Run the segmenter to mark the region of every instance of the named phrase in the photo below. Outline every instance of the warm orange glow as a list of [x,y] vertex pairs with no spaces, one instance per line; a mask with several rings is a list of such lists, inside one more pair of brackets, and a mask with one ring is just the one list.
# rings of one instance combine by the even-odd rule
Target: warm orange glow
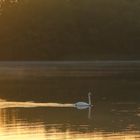
[[97,132],[85,133],[69,132],[71,131],[63,132],[57,132],[57,130],[56,129],[52,129],[47,132],[44,127],[43,125],[39,125],[31,127],[32,126],[21,126],[24,124],[18,124],[16,127],[12,128],[4,128],[0,126],[0,139],[3,140],[25,140],[23,139],[30,140],[43,140],[47,138],[47,139],[52,140],[62,140],[66,139],[73,140],[108,140],[112,139],[115,140],[137,140],[140,138],[136,137],[138,134],[130,132],[120,133],[115,133],[111,135],[109,134],[105,134],[101,132]]
[[[78,131],[71,129],[71,125],[67,128],[66,126],[64,130],[64,124],[46,124],[42,121],[37,122],[35,121],[28,121],[23,119],[20,119],[19,115],[16,109],[0,109],[0,140],[45,140],[45,139],[52,140],[77,140],[138,140],[140,137],[139,131],[131,131],[127,130],[120,132],[109,132],[98,130],[92,130],[88,131],[88,130],[84,132]],[[5,101],[0,101],[3,102]]]
[[[78,131],[72,131],[69,129],[65,129],[67,130],[63,131],[63,125],[59,124],[49,124],[48,126],[44,124],[41,122],[28,123],[28,122],[22,120],[18,120],[17,117],[16,111],[13,110],[12,109],[10,113],[13,114],[8,116],[7,115],[7,113],[5,109],[3,110],[4,109],[0,110],[0,140],[26,140],[45,140],[46,138],[49,140],[67,140],[65,139],[74,140],[72,139],[77,140],[138,140],[140,137],[139,132],[134,132],[128,131],[115,133],[107,132],[102,132],[95,130],[97,131],[83,133]],[[62,129],[58,129],[54,126],[59,126],[59,128],[62,127]],[[8,119],[9,122],[7,122],[7,117],[8,117],[9,121]]]

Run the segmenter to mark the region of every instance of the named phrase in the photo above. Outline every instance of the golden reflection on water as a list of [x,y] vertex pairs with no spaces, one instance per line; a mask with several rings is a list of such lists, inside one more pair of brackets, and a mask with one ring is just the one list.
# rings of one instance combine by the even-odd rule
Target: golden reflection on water
[[53,128],[50,130],[49,131],[51,132],[47,132],[44,127],[43,125],[35,124],[29,124],[33,126],[29,126],[25,124],[24,125],[19,123],[15,126],[10,128],[4,128],[0,126],[0,139],[3,140],[24,140],[22,139],[31,140],[43,140],[47,138],[49,140],[67,140],[65,139],[73,140],[71,139],[78,140],[111,140],[109,139],[116,140],[137,140],[140,138],[136,136],[139,134],[135,132],[126,132],[110,134],[106,134],[101,132],[91,132],[87,133],[71,132],[69,130],[64,132],[59,132],[57,129]]
[[[30,122],[30,123],[26,120],[19,119],[19,117],[16,109],[11,109],[5,110],[7,109],[1,109],[0,112],[0,140],[24,140],[22,139],[31,140],[47,140],[45,139],[52,140],[98,140],[138,140],[140,137],[139,132],[135,131],[131,131],[113,132],[106,132],[102,130],[90,130],[90,129],[87,124],[84,126],[86,130],[87,131],[83,132],[71,129],[71,127],[73,127],[74,126],[70,124],[66,126],[66,124],[46,124],[42,121],[34,122],[36,121]],[[75,125],[75,127],[84,127],[80,125],[79,125]]]

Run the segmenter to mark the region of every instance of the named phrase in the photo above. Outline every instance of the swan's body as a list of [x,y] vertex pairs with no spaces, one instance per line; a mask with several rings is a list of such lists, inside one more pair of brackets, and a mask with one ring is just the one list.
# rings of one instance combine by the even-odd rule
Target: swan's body
[[75,107],[79,109],[85,109],[91,107],[92,107],[91,100],[91,93],[89,91],[88,98],[88,103],[84,102],[79,102],[75,103]]

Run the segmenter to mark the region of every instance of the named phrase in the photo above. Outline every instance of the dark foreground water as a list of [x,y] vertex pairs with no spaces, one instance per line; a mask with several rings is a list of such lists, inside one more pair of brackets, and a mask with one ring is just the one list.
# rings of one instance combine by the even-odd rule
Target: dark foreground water
[[[115,140],[140,140],[140,76],[139,72],[140,66],[140,61],[96,61],[91,62],[0,62],[0,140],[20,140],[24,139],[29,140],[99,140],[101,139],[106,140],[114,139]],[[87,95],[90,90],[92,93],[92,99],[93,107],[81,110],[77,109],[74,105],[77,101],[83,101],[87,102]]]

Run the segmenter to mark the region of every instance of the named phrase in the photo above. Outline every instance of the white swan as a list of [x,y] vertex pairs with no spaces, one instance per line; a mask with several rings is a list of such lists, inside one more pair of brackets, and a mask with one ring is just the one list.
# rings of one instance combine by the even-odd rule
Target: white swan
[[93,106],[91,103],[91,92],[89,92],[88,95],[88,103],[84,102],[78,102],[74,104],[77,109],[85,109]]

